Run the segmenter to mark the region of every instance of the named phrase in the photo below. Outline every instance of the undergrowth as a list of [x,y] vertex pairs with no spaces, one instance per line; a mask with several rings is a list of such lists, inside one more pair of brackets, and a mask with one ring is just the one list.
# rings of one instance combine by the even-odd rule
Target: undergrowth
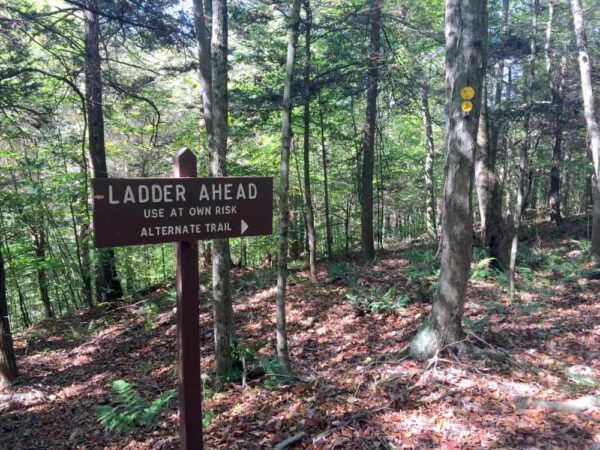
[[161,394],[148,405],[145,401],[139,394],[133,385],[124,380],[115,380],[112,384],[111,388],[113,401],[111,405],[103,405],[97,406],[96,410],[100,424],[110,431],[119,434],[125,434],[130,433],[137,428],[152,429],[156,427],[158,414],[163,407],[176,397],[177,392],[174,388]]

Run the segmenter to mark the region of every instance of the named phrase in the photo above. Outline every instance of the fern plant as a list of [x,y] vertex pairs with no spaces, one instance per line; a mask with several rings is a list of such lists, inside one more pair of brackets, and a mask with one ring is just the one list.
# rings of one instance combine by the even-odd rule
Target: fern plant
[[113,404],[97,406],[96,410],[100,424],[110,431],[120,434],[124,434],[132,432],[137,427],[142,427],[146,429],[151,429],[155,427],[160,410],[176,396],[176,390],[172,389],[161,394],[148,405],[139,394],[133,385],[124,380],[117,380],[112,383],[112,388]]
[[470,280],[482,280],[487,278],[495,274],[496,270],[489,266],[495,258],[491,257],[485,257],[478,261],[474,266],[471,272]]
[[346,298],[349,300],[353,310],[360,314],[371,313],[386,313],[399,311],[407,307],[411,300],[409,296],[405,295],[396,295],[393,287],[385,290],[381,287],[372,287],[368,289],[354,288],[346,294]]

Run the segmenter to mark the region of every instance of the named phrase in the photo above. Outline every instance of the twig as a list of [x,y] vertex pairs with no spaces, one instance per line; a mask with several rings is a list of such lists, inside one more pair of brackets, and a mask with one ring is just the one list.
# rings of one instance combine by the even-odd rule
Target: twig
[[[468,334],[474,337],[481,342],[488,346],[493,353],[497,354],[494,356],[499,356],[503,357],[505,361],[516,366],[523,370],[528,370],[536,374],[538,374],[544,370],[530,363],[523,363],[518,361],[508,352],[499,347],[495,347],[470,331]],[[490,353],[483,350],[479,350],[487,355]]]
[[306,436],[306,432],[304,431],[300,431],[294,435],[287,438],[283,441],[278,444],[272,449],[277,450],[282,450],[286,449],[291,445],[296,442],[302,439]]
[[344,420],[340,422],[340,420],[332,422],[333,427],[319,434],[312,439],[312,443],[315,444],[324,439],[338,428],[342,428],[357,420],[361,419],[370,415],[375,414],[387,408],[394,403],[398,399],[394,398],[382,406],[368,410],[359,412],[352,414]]

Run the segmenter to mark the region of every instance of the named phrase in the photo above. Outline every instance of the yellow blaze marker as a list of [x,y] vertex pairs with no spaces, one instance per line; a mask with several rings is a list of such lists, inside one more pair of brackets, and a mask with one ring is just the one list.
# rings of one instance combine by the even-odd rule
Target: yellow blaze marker
[[460,94],[460,95],[463,100],[471,100],[475,95],[475,91],[473,87],[469,86],[466,86],[461,89]]
[[469,101],[463,101],[461,105],[462,111],[466,113],[471,112],[473,108],[473,103]]

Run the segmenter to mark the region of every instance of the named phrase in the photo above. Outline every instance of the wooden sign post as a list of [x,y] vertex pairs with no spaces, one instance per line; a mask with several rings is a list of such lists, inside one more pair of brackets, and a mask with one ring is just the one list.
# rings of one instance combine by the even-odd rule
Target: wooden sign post
[[174,178],[137,178],[123,179],[109,178],[92,180],[93,198],[94,242],[97,248],[170,242],[176,242],[176,266],[179,384],[180,434],[182,450],[202,450],[202,402],[200,361],[198,240],[264,235],[272,233],[273,179],[268,177],[237,177],[197,178],[197,158],[189,149],[182,149],[175,155]]
[[[179,412],[181,449],[203,449],[202,428],[202,403],[200,357],[199,308],[199,293],[198,248],[197,241],[176,242],[176,278],[177,300],[177,331],[179,370]],[[174,176],[180,178],[184,177],[195,178],[197,174],[197,158],[189,149],[183,149],[176,154],[174,166]]]

